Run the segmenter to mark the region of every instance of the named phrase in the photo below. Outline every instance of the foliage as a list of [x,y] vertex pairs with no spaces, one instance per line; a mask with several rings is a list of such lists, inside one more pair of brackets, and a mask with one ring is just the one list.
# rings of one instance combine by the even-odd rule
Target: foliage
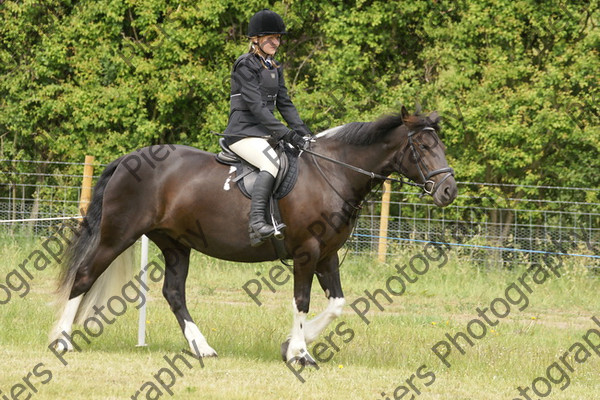
[[113,0],[102,2],[86,0],[8,1],[0,3],[0,141],[1,158],[81,162],[88,153],[104,164],[125,153],[150,144],[182,143],[215,152],[218,143],[211,131],[223,132],[228,120],[230,67],[237,56],[246,50],[245,28],[250,15],[266,5],[284,16],[289,32],[279,57],[284,62],[287,83],[302,117],[316,131],[351,121],[374,119],[384,113],[399,111],[399,105],[420,103],[426,111],[437,109],[445,118],[443,138],[459,180],[498,183],[599,187],[600,175],[589,173],[599,168],[598,150],[600,146],[598,73],[600,69],[598,15],[598,0],[584,1],[491,0],[340,1],[323,2],[287,0],[267,3],[254,0],[229,1]]

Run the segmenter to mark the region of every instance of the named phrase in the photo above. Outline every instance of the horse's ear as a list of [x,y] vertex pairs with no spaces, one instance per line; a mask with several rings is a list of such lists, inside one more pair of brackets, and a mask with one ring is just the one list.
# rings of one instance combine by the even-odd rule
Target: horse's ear
[[415,102],[415,115],[420,115],[422,111],[422,108],[420,103],[419,102]]
[[404,121],[409,117],[409,113],[404,105],[403,105],[401,109],[401,114],[402,118]]
[[437,111],[433,111],[429,116],[429,119],[435,124],[437,124],[441,119],[441,118]]

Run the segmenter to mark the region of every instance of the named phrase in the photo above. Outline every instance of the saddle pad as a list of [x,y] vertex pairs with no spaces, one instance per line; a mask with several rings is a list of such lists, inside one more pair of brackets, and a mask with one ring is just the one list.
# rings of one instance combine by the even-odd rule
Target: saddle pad
[[[298,175],[298,153],[296,149],[290,148],[286,148],[285,153],[288,165],[285,176],[280,176],[285,169],[283,165],[277,177],[275,184],[276,189],[273,197],[278,200],[289,194],[294,187],[296,183]],[[245,196],[250,198],[258,172],[257,168],[245,162],[238,161],[236,162],[227,162],[228,165],[232,165],[236,168],[235,177],[231,180],[237,183],[238,187]],[[223,162],[222,160],[217,159],[218,161]],[[284,157],[282,157],[282,164]]]

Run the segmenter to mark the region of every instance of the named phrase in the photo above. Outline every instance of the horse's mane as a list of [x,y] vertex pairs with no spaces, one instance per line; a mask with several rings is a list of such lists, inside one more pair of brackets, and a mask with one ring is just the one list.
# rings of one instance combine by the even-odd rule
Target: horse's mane
[[341,126],[332,137],[341,142],[347,144],[362,146],[367,146],[379,141],[388,133],[392,130],[404,124],[411,130],[416,130],[427,127],[431,127],[439,132],[439,122],[441,118],[435,112],[428,116],[418,113],[411,116],[404,116],[400,113],[396,113],[384,116],[373,122],[354,122]]

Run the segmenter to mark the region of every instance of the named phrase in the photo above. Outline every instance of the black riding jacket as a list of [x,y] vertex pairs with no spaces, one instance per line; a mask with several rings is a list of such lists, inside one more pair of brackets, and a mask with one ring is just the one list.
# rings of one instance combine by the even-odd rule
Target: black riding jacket
[[[301,119],[287,92],[282,67],[276,68],[266,68],[261,61],[260,56],[252,53],[246,53],[238,58],[234,64],[231,76],[231,99],[229,121],[225,131],[226,141],[230,144],[245,137],[268,136],[278,140],[292,129],[303,135],[311,134]],[[276,107],[290,127],[288,128],[273,115]]]

